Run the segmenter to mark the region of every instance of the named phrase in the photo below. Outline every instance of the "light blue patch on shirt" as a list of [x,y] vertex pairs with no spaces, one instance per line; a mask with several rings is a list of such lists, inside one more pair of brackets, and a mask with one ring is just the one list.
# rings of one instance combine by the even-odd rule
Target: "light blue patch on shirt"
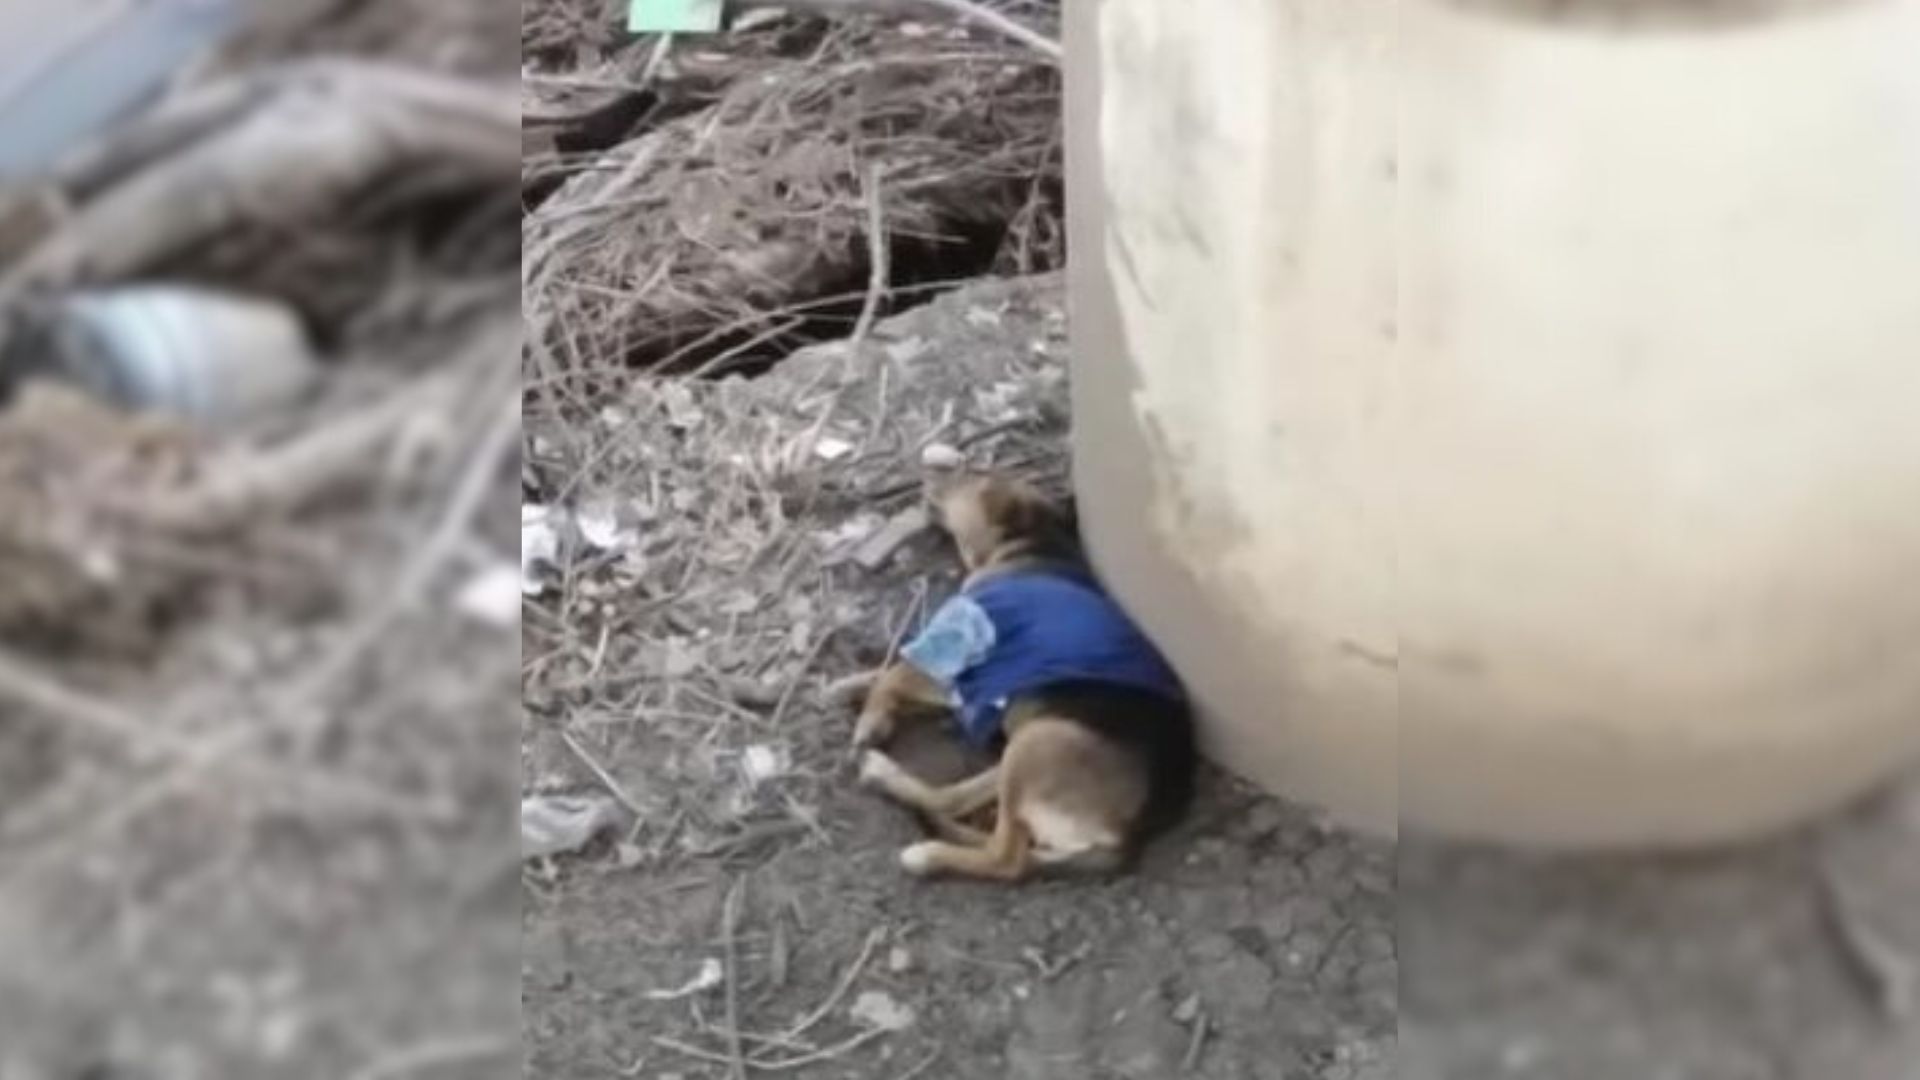
[[942,686],[951,690],[959,676],[985,659],[995,644],[996,632],[992,620],[980,605],[964,595],[957,595],[940,606],[917,635],[901,651],[901,657]]

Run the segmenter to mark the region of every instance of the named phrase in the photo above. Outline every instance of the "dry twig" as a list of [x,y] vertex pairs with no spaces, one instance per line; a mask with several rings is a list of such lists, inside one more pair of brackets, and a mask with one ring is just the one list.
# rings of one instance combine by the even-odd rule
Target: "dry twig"
[[1877,931],[1866,923],[1848,895],[1836,869],[1823,860],[1818,871],[1822,917],[1850,972],[1858,979],[1885,1020],[1895,1024],[1903,1023],[1914,1014],[1916,993],[1920,991],[1920,974],[1911,958],[1900,952]]
[[834,1009],[850,988],[866,965],[885,934],[885,928],[877,927],[870,931],[860,951],[827,998],[813,1011],[800,1019],[780,1037],[786,1039],[796,1039],[816,1025]]
[[387,1054],[355,1071],[351,1080],[394,1080],[428,1070],[498,1058],[514,1052],[520,1047],[518,1037],[493,1034],[475,1034],[436,1038]]
[[568,731],[563,730],[560,735],[565,744],[576,756],[600,781],[610,794],[638,818],[645,818],[645,811],[641,806],[594,756]]
[[1064,60],[1064,51],[1058,42],[1054,41],[999,12],[974,0],[922,0],[927,3],[968,19],[974,20],[1029,47],[1057,63]]
[[737,947],[737,926],[746,878],[742,876],[736,879],[729,890],[723,905],[723,931],[726,968],[725,979],[726,1017],[729,1064],[732,1080],[745,1080],[747,1067],[741,1033],[739,1013],[739,984],[741,975]]
[[868,291],[848,342],[848,350],[856,354],[870,331],[888,287],[890,272],[883,199],[884,167],[876,162],[868,169],[865,196],[867,208],[867,242],[870,266]]
[[171,753],[177,750],[174,740],[120,708],[68,687],[7,652],[0,650],[0,698],[90,730],[130,749],[136,756],[147,753]]
[[[296,64],[207,89],[168,104],[121,136],[127,149],[97,148],[90,157],[88,181],[103,188],[70,221],[0,277],[0,286],[17,287],[123,280],[194,246],[252,228],[279,228],[319,219],[382,176],[407,169],[467,170],[480,185],[519,175],[519,101],[516,87],[462,81],[370,62],[330,60]],[[184,133],[199,134],[189,142],[164,144],[158,136]],[[109,166],[138,168],[115,182],[106,175]]]

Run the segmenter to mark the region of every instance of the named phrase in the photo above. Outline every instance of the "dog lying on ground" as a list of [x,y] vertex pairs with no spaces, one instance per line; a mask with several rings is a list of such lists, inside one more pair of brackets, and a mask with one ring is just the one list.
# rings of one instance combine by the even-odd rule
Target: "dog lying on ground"
[[[908,872],[1018,881],[1042,866],[1108,872],[1128,865],[1144,840],[1179,819],[1192,795],[1195,753],[1190,713],[1179,679],[1144,635],[1095,581],[1079,554],[1071,524],[1035,489],[1010,479],[973,475],[948,484],[932,498],[936,519],[954,540],[967,575],[958,594],[938,609],[895,661],[875,676],[855,726],[855,745],[864,748],[860,780],[918,812],[941,838],[911,845],[899,857]],[[906,716],[951,711],[962,737],[980,749],[1001,749],[997,765],[952,785],[932,786],[879,750]],[[991,831],[968,822],[992,811]]]

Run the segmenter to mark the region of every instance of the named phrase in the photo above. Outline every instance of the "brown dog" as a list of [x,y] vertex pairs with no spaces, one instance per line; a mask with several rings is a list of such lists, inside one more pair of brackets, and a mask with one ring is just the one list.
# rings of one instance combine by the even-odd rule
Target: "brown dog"
[[[982,748],[1004,747],[996,766],[952,785],[931,786],[875,748],[863,755],[861,781],[919,812],[944,839],[913,844],[901,853],[901,865],[914,874],[946,873],[1010,881],[1019,880],[1041,865],[1107,871],[1126,865],[1145,838],[1177,819],[1191,795],[1195,756],[1189,711],[1177,678],[1145,637],[1094,581],[1077,553],[1070,524],[1035,489],[998,477],[969,477],[945,486],[933,499],[938,519],[955,542],[967,575],[959,594],[942,606],[896,662],[877,673],[855,727],[855,745],[872,748],[891,738],[902,716],[951,709],[963,736]],[[967,822],[991,809],[994,818],[990,833]]]

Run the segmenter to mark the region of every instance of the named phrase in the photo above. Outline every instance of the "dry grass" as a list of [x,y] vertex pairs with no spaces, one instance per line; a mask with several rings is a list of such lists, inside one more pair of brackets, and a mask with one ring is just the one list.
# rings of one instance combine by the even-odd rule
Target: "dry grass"
[[884,192],[880,214],[890,248],[935,262],[973,244],[1004,245],[1019,270],[1048,268],[1058,259],[1059,91],[1057,72],[1045,58],[1007,39],[935,17],[917,22],[866,16],[829,20],[796,15],[730,36],[721,43],[640,41],[618,77],[595,76],[660,94],[659,122],[641,122],[633,135],[601,154],[537,156],[528,166],[531,177],[567,176],[530,214],[525,227],[525,299],[531,332],[546,349],[540,379],[576,381],[613,367],[738,364],[817,331],[809,321],[863,290],[869,273],[867,191]]

